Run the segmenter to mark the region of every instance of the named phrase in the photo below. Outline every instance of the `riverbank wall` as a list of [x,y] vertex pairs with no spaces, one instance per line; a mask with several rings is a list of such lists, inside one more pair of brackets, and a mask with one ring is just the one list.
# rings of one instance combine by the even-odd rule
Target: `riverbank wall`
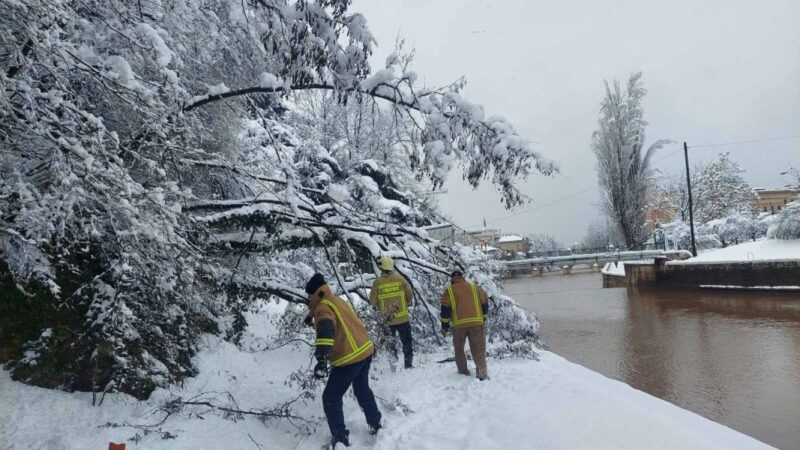
[[627,263],[625,267],[625,277],[627,286],[657,286],[661,288],[691,289],[695,288],[762,289],[800,290],[800,260],[787,260],[703,263],[667,262],[666,258],[656,258],[653,263]]
[[603,288],[618,288],[627,286],[627,277],[624,275],[619,275],[604,273],[602,274],[603,280]]

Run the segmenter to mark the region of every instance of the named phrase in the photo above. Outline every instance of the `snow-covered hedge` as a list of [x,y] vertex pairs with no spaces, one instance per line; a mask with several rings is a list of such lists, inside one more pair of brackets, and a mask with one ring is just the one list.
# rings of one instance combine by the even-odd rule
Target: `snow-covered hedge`
[[[767,234],[768,227],[780,220],[780,216],[766,213],[756,215],[751,211],[744,210],[732,212],[726,216],[703,223],[695,223],[695,238],[698,249],[710,249],[729,246],[764,238]],[[662,226],[669,248],[691,249],[691,240],[689,223],[677,220]]]
[[770,225],[767,234],[769,239],[800,239],[800,195],[793,201],[786,205],[783,209],[775,218]]

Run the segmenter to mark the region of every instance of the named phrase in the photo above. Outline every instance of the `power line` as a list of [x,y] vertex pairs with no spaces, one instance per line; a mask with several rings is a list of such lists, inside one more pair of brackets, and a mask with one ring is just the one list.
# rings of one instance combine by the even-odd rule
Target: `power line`
[[708,147],[725,146],[732,145],[749,144],[765,142],[787,140],[796,139],[800,138],[800,135],[793,135],[795,136],[790,136],[769,138],[753,140],[718,143],[703,144],[693,145],[688,146],[688,148]]
[[658,162],[668,158],[672,156],[681,152],[680,148],[679,150],[672,152],[666,155],[656,159],[651,162],[653,163]]
[[[486,221],[487,224],[502,221],[538,210],[542,208],[577,196],[596,188],[592,186],[573,193],[556,199],[546,203],[537,205],[533,207],[505,216],[499,218]],[[769,138],[753,140],[719,143],[703,144],[688,146],[688,148],[709,147],[759,143],[764,142],[798,139],[800,135],[790,136]],[[658,162],[680,153],[683,149],[679,149],[652,161],[652,163]],[[562,174],[565,178],[570,179]]]
[[532,212],[542,208],[579,195],[591,190],[595,189],[595,187],[589,187],[579,191],[575,192],[571,194],[558,198],[546,203],[540,204],[534,207],[529,208],[503,217],[486,221],[487,224],[505,220],[514,217]]
[[[499,218],[485,221],[487,224],[501,221],[521,215],[529,213],[550,205],[560,202],[560,201],[575,197],[588,191],[595,189],[595,186],[590,186],[578,191],[556,199],[546,203],[537,205],[533,207]],[[653,162],[657,162],[679,153],[682,150],[678,150],[654,160]]]

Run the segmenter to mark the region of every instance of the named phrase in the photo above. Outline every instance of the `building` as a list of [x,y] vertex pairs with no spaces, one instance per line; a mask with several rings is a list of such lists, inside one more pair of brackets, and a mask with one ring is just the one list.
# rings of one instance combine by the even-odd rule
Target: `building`
[[520,236],[516,235],[503,235],[498,240],[498,246],[503,253],[513,255],[519,253],[527,253],[529,247],[527,240]]
[[497,247],[497,242],[500,236],[500,232],[495,229],[490,229],[482,228],[484,229],[470,230],[465,231],[465,243],[469,245],[477,246],[483,249],[490,247]]
[[753,203],[754,210],[759,213],[767,213],[774,214],[782,210],[785,205],[792,201],[797,197],[800,190],[796,189],[788,188],[772,189],[756,188],[757,199]]
[[441,223],[423,227],[431,238],[439,241],[441,246],[451,246],[458,242],[463,242],[464,236],[464,231],[457,227],[449,223]]

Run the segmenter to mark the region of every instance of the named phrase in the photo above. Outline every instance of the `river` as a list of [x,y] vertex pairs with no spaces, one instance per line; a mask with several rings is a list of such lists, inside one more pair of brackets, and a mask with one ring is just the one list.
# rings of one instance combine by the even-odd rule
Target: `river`
[[569,275],[552,273],[539,277],[516,278],[505,281],[505,293],[538,315],[541,324],[540,335],[552,351],[572,361],[782,449],[800,449],[800,294],[720,291],[644,291],[621,288],[603,289],[601,275],[588,272]]

